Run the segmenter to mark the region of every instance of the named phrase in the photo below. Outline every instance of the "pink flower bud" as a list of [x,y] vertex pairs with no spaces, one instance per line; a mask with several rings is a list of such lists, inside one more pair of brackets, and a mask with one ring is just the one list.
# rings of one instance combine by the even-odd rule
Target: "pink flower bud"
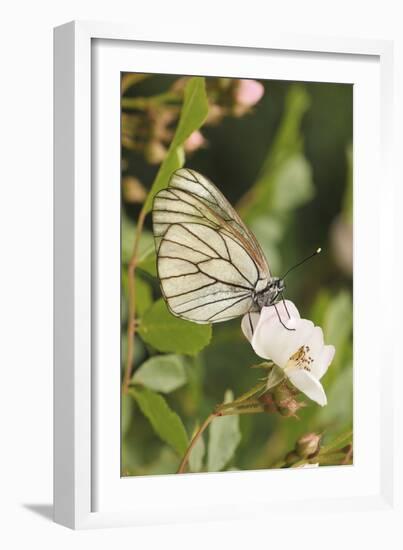
[[187,153],[191,153],[195,151],[201,147],[205,144],[205,140],[203,136],[200,131],[194,131],[187,139],[184,144],[184,148]]
[[255,80],[244,79],[240,79],[235,94],[235,99],[237,103],[243,106],[247,107],[251,107],[255,105],[262,97],[264,93],[264,86],[259,82]]

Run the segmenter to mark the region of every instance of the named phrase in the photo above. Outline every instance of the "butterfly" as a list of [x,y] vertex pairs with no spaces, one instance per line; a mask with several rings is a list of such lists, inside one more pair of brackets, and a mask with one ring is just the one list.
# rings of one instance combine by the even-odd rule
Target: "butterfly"
[[212,323],[228,320],[252,312],[258,312],[265,306],[274,306],[281,324],[286,328],[275,306],[280,296],[289,317],[283,294],[285,287],[284,279],[294,269],[321,252],[320,248],[293,266],[281,277],[272,276],[265,256],[253,233],[249,230],[224,196],[210,180],[193,170],[183,168],[174,172],[167,187],[155,195],[153,206],[153,227],[157,258],[157,270],[163,295],[171,314],[198,323]]
[[224,196],[210,180],[193,170],[183,168],[174,172],[167,187],[157,193],[154,199],[152,217],[157,259],[157,271],[163,296],[171,313],[176,316],[199,324],[222,322],[252,312],[259,312],[263,306],[274,305],[285,289],[284,278],[272,276],[265,256],[253,233],[249,230]]

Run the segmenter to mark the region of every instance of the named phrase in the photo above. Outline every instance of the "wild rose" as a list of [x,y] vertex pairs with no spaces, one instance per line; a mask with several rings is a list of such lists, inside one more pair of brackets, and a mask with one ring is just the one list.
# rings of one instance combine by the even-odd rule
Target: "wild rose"
[[246,314],[242,320],[242,330],[250,342],[256,354],[265,359],[270,359],[282,369],[285,375],[295,387],[321,406],[327,405],[326,395],[320,380],[327,370],[333,359],[335,351],[334,346],[324,344],[323,331],[309,320],[301,319],[298,310],[292,302],[288,301],[276,303],[276,307],[272,306],[262,308],[261,313]]

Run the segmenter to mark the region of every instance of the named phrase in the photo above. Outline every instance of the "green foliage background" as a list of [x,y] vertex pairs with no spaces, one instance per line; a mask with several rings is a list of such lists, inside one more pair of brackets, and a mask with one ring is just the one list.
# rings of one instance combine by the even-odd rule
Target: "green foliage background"
[[[184,163],[210,178],[237,209],[256,235],[266,254],[273,273],[279,275],[321,245],[323,253],[287,278],[287,298],[295,302],[302,316],[323,327],[326,342],[336,345],[336,356],[323,381],[329,404],[323,408],[311,402],[298,412],[299,420],[271,414],[246,415],[216,419],[191,456],[191,471],[271,468],[292,449],[299,435],[313,431],[322,432],[325,444],[352,426],[352,267],[349,262],[352,236],[352,85],[263,81],[265,92],[258,104],[243,117],[225,116],[217,125],[203,125],[208,107],[204,78],[189,79],[184,95],[179,123],[161,166],[150,164],[141,150],[122,145],[122,182],[128,177],[136,177],[152,193],[138,203],[127,200],[122,193],[122,378],[127,344],[127,265],[130,258],[140,209],[150,210],[153,192],[166,185],[171,172]],[[132,384],[129,393],[122,396],[122,475],[142,475],[174,473],[194,431],[218,403],[245,392],[259,380],[260,372],[248,367],[261,361],[241,333],[240,319],[211,326],[201,326],[174,318],[165,307],[156,278],[150,215],[140,241],[140,258],[136,274],[138,330],[136,334]],[[122,116],[141,113],[143,98],[164,97],[179,78],[174,76],[155,75],[136,79],[123,91]],[[199,126],[208,143],[185,158],[183,145],[187,137]]]

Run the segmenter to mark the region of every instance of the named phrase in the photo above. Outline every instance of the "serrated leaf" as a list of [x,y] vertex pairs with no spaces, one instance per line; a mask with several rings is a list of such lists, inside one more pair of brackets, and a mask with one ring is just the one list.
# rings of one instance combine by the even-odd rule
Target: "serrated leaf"
[[[222,470],[234,455],[235,451],[239,444],[241,439],[241,435],[239,425],[239,415],[231,415],[215,418],[212,422],[209,429],[208,453],[207,468],[210,472]],[[229,402],[233,400],[233,396],[232,392],[228,390],[225,395],[224,402]]]
[[169,178],[174,171],[182,166],[184,162],[184,154],[182,146],[186,139],[196,130],[202,125],[208,113],[208,103],[205,86],[205,79],[202,77],[193,77],[188,82],[185,88],[184,96],[184,100],[177,128],[169,149],[168,153],[161,165],[145,203],[144,210],[146,213],[151,210],[154,197],[157,192],[167,186]]
[[[205,453],[205,445],[204,441],[203,436],[200,436],[194,447],[191,452],[189,458],[189,465],[190,471],[195,472],[201,472],[203,465],[203,460]],[[193,433],[197,432],[198,427],[197,425]]]
[[145,387],[137,387],[129,389],[129,393],[136,399],[140,409],[149,421],[154,431],[160,438],[163,441],[169,445],[181,456],[185,454],[188,444],[188,437],[183,424],[180,418],[169,406],[164,398],[160,395]]
[[135,373],[132,379],[132,383],[143,385],[155,391],[165,393],[169,393],[182,386],[186,383],[186,372],[183,360],[179,355],[159,355],[151,358],[144,362]]
[[194,323],[175,317],[169,312],[163,299],[160,299],[153,304],[143,317],[140,325],[138,331],[144,341],[152,346],[160,352],[194,355],[210,343],[212,332],[211,325],[202,325]]

